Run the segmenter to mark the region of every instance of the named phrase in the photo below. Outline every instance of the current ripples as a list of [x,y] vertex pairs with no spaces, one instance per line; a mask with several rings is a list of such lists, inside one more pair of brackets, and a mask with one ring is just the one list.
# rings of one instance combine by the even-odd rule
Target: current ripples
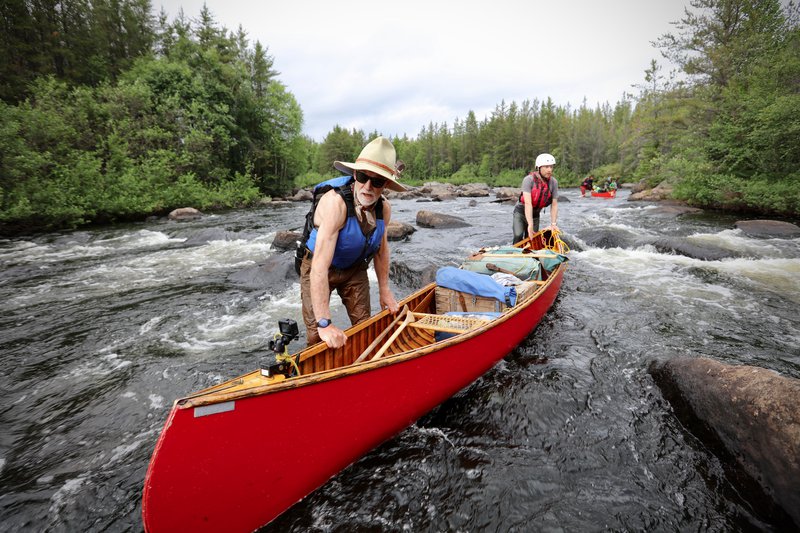
[[[732,488],[719,461],[679,425],[646,371],[652,359],[699,354],[732,363],[756,364],[800,378],[797,304],[800,299],[800,240],[752,239],[733,229],[729,216],[664,217],[651,205],[586,198],[566,190],[559,220],[569,236],[599,231],[614,234],[627,245],[607,248],[589,246],[578,238],[559,298],[533,335],[480,379],[340,474],[263,530],[268,531],[479,531],[670,530],[744,531],[772,529]],[[5,490],[0,502],[0,528],[5,530],[92,531],[140,531],[141,489],[152,448],[174,398],[258,367],[279,318],[300,319],[299,286],[293,278],[248,278],[253,268],[277,257],[270,245],[276,230],[298,229],[307,205],[216,214],[185,225],[163,221],[0,241],[0,353],[5,364],[0,374],[0,480]],[[393,202],[394,219],[412,224],[420,208],[463,216],[472,226],[447,231],[419,228],[407,242],[392,243],[394,260],[414,266],[454,264],[477,247],[507,242],[511,207],[483,199],[420,204],[410,200]],[[730,259],[707,261],[659,251],[650,243],[666,236],[733,252]],[[392,282],[398,298],[415,288]],[[334,297],[333,316],[343,322],[344,310]]]

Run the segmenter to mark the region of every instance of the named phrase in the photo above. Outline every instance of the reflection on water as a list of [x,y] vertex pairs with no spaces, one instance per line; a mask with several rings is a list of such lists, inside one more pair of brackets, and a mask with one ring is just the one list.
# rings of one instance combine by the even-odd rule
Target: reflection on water
[[[652,358],[695,355],[770,368],[800,378],[800,240],[751,239],[733,228],[733,218],[712,216],[663,217],[651,205],[580,197],[567,189],[559,220],[568,236],[613,230],[631,245],[598,249],[578,239],[559,298],[534,334],[479,380],[343,472],[268,527],[266,531],[395,530],[731,530],[770,529],[770,524],[734,492],[717,460],[682,430],[645,370]],[[140,530],[142,481],[156,439],[173,399],[257,367],[280,318],[301,319],[297,279],[280,277],[234,282],[277,254],[269,245],[277,230],[298,228],[308,205],[225,213],[182,224],[164,221],[0,241],[0,354],[5,365],[0,380],[3,430],[0,434],[0,526],[4,530]],[[483,199],[470,208],[468,198],[433,204],[393,201],[394,219],[413,224],[419,209],[458,214],[472,226],[453,230],[418,229],[407,242],[392,243],[393,260],[410,265],[453,264],[480,246],[506,243],[510,237],[511,206]],[[729,259],[706,261],[659,251],[651,243],[665,236],[736,253]],[[333,320],[346,324],[344,309],[334,297]],[[398,298],[415,289],[392,282]],[[378,300],[372,271],[374,308]]]

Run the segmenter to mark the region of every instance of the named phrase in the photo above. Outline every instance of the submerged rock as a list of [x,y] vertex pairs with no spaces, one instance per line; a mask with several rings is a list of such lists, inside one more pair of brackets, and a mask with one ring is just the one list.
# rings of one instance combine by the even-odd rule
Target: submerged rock
[[428,228],[448,228],[467,227],[471,225],[459,217],[429,211],[421,210],[416,214],[416,221],[417,225]]
[[800,237],[800,227],[794,224],[786,222],[771,220],[747,220],[745,221],[738,221],[734,224],[736,228],[742,230],[747,236],[757,238],[795,238]]
[[[707,358],[676,358],[651,363],[649,371],[685,425],[712,450],[722,444],[723,460],[733,463],[747,474],[749,485],[755,484],[800,526],[800,401],[800,380],[784,377],[770,370],[756,367],[727,365]],[[748,487],[743,487],[742,494],[752,494]]]
[[613,248],[622,248],[624,249],[632,247],[636,242],[638,238],[635,233],[622,229],[617,228],[597,227],[599,228],[591,227],[579,231],[576,236],[584,242],[587,246],[606,249]]
[[661,238],[650,243],[661,253],[673,253],[696,259],[707,261],[713,261],[730,258],[740,257],[740,254],[733,251],[715,247],[708,245],[698,245],[676,238]]
[[205,245],[213,241],[227,241],[232,240],[236,237],[226,230],[219,228],[204,228],[193,232],[182,232],[186,239],[183,244],[184,246],[188,247]]

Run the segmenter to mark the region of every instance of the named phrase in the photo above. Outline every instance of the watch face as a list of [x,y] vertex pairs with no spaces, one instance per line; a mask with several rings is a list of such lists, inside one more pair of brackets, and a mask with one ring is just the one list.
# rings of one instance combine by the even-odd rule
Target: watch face
[[319,328],[324,328],[329,326],[331,322],[330,319],[322,319],[317,322],[318,329]]

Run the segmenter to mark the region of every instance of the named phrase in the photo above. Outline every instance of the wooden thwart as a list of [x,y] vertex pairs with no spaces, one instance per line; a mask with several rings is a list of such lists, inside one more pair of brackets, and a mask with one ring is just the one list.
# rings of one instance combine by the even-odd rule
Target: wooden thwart
[[377,360],[383,355],[402,332],[408,324],[415,320],[414,314],[408,311],[407,307],[405,307],[405,317],[403,321],[397,329],[392,335],[386,342],[370,360],[371,361]]
[[[373,361],[378,359],[385,354],[401,334],[406,327],[410,327],[457,334],[466,332],[485,324],[488,319],[466,317],[460,316],[442,315],[411,312],[406,305],[392,323],[377,336],[373,341],[358,357],[353,364],[360,363],[367,359],[376,347],[382,342],[381,346],[369,360]],[[387,335],[399,324],[399,325],[384,343],[383,342]]]
[[408,305],[406,305],[393,321],[388,325],[358,357],[353,364],[359,363],[365,360],[370,353],[391,331],[394,327],[403,317],[409,313]]

